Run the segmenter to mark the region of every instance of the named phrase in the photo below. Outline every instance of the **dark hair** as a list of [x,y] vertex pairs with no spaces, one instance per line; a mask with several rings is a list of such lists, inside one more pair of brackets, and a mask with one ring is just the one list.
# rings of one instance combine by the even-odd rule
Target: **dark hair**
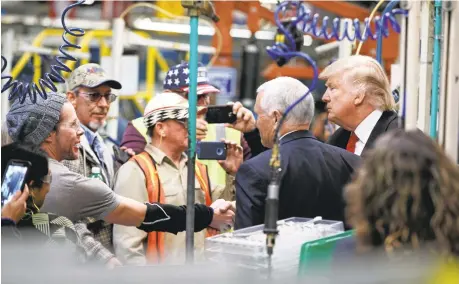
[[433,140],[420,131],[406,131],[399,129],[387,133],[378,139],[372,151],[365,157],[364,162],[353,181],[346,188],[346,200],[348,204],[346,211],[347,217],[350,223],[355,229],[360,245],[374,247],[383,246],[386,250],[393,251],[416,248],[421,245],[431,245],[437,250],[442,253],[459,255],[459,167],[450,160]]
[[32,164],[32,166],[29,171],[26,178],[26,183],[34,182],[34,187],[41,187],[43,184],[42,180],[44,176],[48,175],[48,162],[47,157],[43,155],[29,150],[25,147],[16,143],[12,143],[1,148],[2,171],[1,175],[3,180],[6,169],[8,162],[13,159],[28,161]]
[[156,126],[150,126],[149,128],[148,126],[147,132],[147,136],[151,138],[152,136],[153,138],[154,132],[154,127]]

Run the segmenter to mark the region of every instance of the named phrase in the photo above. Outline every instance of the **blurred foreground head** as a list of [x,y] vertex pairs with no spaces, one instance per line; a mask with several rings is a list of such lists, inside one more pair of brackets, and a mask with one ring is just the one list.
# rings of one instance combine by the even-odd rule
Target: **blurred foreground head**
[[378,140],[371,154],[367,157],[352,183],[346,187],[347,216],[350,223],[356,230],[359,247],[383,247],[387,252],[407,250],[426,249],[442,253],[459,255],[459,169],[430,138],[420,131],[406,131],[398,129],[387,133]]

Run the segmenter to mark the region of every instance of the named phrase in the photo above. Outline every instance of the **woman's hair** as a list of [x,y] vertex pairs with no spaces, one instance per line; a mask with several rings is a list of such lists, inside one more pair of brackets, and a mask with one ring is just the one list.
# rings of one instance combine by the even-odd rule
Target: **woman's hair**
[[364,246],[384,246],[387,251],[402,249],[413,249],[430,243],[441,253],[459,255],[459,169],[430,138],[420,131],[404,131],[400,129],[387,133],[377,140],[374,148],[365,159],[355,178],[346,188],[346,197],[347,205],[346,212],[349,223],[354,227],[360,244]]

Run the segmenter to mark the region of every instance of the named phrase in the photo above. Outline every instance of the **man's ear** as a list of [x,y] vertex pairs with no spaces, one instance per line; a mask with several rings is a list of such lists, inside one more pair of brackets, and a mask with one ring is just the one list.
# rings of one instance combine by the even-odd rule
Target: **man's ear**
[[73,107],[76,108],[76,97],[77,97],[75,93],[76,92],[70,91],[69,91],[66,93],[68,101],[72,104]]
[[44,140],[44,142],[51,143],[53,140],[56,134],[56,130],[52,130],[54,131],[51,131],[47,138]]
[[276,122],[277,122],[281,119],[282,115],[282,113],[280,111],[276,110],[275,109],[272,113],[274,117]]
[[356,105],[357,106],[362,104],[365,98],[366,94],[364,92],[360,92],[356,94],[354,100],[354,105]]

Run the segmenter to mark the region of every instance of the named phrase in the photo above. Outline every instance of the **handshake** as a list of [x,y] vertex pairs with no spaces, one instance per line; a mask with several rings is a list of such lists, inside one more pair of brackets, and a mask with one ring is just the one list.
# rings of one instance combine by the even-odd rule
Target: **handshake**
[[236,207],[235,202],[226,201],[222,199],[219,199],[212,203],[210,207],[213,208],[214,212],[213,218],[210,227],[215,230],[222,231],[229,228],[233,226],[234,222],[235,213]]

